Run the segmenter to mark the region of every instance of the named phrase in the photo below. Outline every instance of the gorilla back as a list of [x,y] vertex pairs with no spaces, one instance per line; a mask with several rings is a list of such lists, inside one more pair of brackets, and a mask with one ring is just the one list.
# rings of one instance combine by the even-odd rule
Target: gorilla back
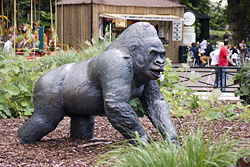
[[140,22],[133,25],[128,28],[101,54],[86,61],[79,63],[72,63],[61,66],[47,73],[38,80],[35,86],[34,95],[34,112],[32,116],[18,131],[18,138],[21,143],[33,143],[39,140],[50,132],[55,129],[58,124],[67,114],[71,119],[71,127],[70,131],[71,137],[83,139],[89,139],[93,138],[94,132],[94,115],[106,115],[111,124],[127,139],[135,138],[135,132],[137,131],[142,139],[147,140],[147,135],[136,114],[127,102],[134,98],[139,98],[143,106],[143,108],[155,127],[159,129],[165,140],[168,140],[167,135],[170,135],[171,140],[175,141],[177,136],[169,114],[167,102],[163,98],[156,80],[159,78],[165,64],[165,50],[153,26],[147,23]]

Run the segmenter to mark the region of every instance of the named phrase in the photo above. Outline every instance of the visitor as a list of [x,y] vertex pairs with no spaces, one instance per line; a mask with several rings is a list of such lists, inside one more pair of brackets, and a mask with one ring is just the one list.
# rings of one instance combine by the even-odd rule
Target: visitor
[[48,40],[48,46],[50,49],[50,51],[55,51],[56,49],[56,47],[57,35],[53,26],[50,26],[50,28],[47,34]]
[[203,40],[200,44],[200,48],[203,50],[206,50],[207,49],[207,45],[208,43],[206,39],[207,38],[203,38]]
[[220,49],[223,47],[224,43],[219,41],[217,42],[216,43],[216,49],[210,53],[211,62],[211,66],[218,66],[219,62],[219,57]]
[[4,47],[3,49],[5,53],[9,53],[12,47],[14,40],[14,36],[13,35],[9,35],[8,38],[9,39],[5,42]]
[[[211,65],[212,67],[218,67],[219,61],[219,57],[220,49],[223,47],[224,43],[222,42],[218,42],[220,41],[216,42],[216,49],[210,53],[211,63]],[[214,86],[216,89],[219,85],[219,79],[220,69],[218,69],[216,68],[215,71],[215,79]]]
[[230,50],[232,53],[233,54],[238,54],[238,50],[237,49],[233,44],[230,49]]
[[198,64],[199,65],[200,64],[198,52],[198,48],[196,47],[196,43],[193,42],[191,45],[190,51],[193,53],[193,57],[197,65]]
[[[222,67],[222,69],[220,69],[219,78],[219,82],[218,80],[219,84],[221,80],[222,83],[217,86],[221,86],[221,90],[222,92],[226,91],[226,87],[227,73],[228,70],[227,69],[229,62],[234,66],[236,65],[230,58],[229,53],[228,55],[229,41],[227,40],[224,41],[224,46],[220,49],[219,58],[219,67]],[[226,68],[223,68],[224,67]]]
[[223,39],[226,40],[230,37],[229,36],[227,32],[225,32],[224,36],[223,34]]
[[22,33],[24,38],[23,45],[23,47],[27,47],[31,49],[33,46],[33,37],[34,39],[30,25],[26,24],[24,24],[23,29],[23,33]]
[[240,52],[240,53],[243,57],[244,58],[245,57],[247,53],[247,51],[246,47],[247,49],[245,40],[241,40],[243,41],[239,44]]
[[201,63],[202,61],[202,66],[208,66],[209,64],[210,58],[210,54],[213,50],[213,47],[212,46],[208,41],[207,45],[208,43],[206,50],[205,48],[205,52],[203,56],[201,58],[200,56]]

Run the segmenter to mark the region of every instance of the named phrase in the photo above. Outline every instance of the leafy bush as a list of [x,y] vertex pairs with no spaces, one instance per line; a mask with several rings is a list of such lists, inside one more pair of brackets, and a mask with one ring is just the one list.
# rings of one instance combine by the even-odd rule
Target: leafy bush
[[40,69],[38,61],[29,61],[22,56],[17,56],[13,54],[3,54],[3,52],[0,52],[0,86],[1,84],[0,91],[0,118],[15,117],[21,117],[30,115],[33,111],[33,103],[32,105],[33,97],[33,91],[34,85],[36,81],[43,73]]
[[235,83],[239,83],[240,87],[235,91],[235,95],[241,97],[239,98],[245,101],[245,103],[250,104],[250,63],[249,63],[241,69],[240,72],[235,75],[234,79]]
[[[180,78],[178,72],[177,72],[172,68],[172,64],[170,60],[167,58],[166,60],[166,64],[164,74],[163,72],[164,77],[165,78],[160,81],[160,87],[165,99],[169,104],[170,110],[175,116],[179,117],[183,117],[189,115],[190,115],[190,109],[194,109],[198,107],[199,106],[198,102],[199,100],[198,96],[197,96],[192,93],[196,92],[187,87],[180,82]],[[196,82],[200,77],[199,73],[194,72],[190,75],[186,75],[189,77],[190,81]],[[190,67],[186,64],[182,64],[182,67],[179,67],[178,70],[184,72]]]
[[55,68],[64,64],[69,63],[75,62],[76,63],[101,53],[108,46],[109,42],[105,40],[99,44],[93,45],[90,44],[88,48],[87,48],[81,52],[67,51],[69,52],[60,52],[56,53],[56,56],[45,56],[41,58],[33,60],[28,60],[23,56],[19,56],[12,53],[6,54],[2,51],[0,51],[0,108],[0,118],[10,118],[17,117],[21,118],[23,117],[32,115],[33,111],[33,91],[35,83],[44,73]]
[[247,154],[247,150],[239,149],[238,142],[229,139],[225,134],[219,139],[215,141],[210,140],[213,138],[205,139],[202,130],[198,129],[195,133],[191,131],[191,134],[187,135],[184,133],[183,143],[181,147],[175,145],[171,143],[169,144],[164,141],[155,141],[151,140],[150,143],[146,143],[138,138],[139,142],[137,146],[126,144],[115,146],[114,145],[113,149],[102,156],[100,161],[97,162],[97,166],[103,166],[136,167],[143,167],[147,166],[154,167],[213,167],[215,166],[222,167],[234,164],[238,158]]

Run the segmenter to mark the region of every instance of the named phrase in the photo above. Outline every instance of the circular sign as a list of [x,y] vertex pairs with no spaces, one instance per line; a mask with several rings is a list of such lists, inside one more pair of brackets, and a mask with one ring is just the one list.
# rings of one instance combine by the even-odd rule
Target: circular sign
[[194,24],[195,20],[195,15],[191,12],[185,12],[184,15],[184,25],[190,25]]

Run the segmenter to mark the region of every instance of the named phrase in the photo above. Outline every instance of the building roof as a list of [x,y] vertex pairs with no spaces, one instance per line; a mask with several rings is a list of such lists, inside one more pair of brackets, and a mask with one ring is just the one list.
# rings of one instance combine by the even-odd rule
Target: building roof
[[[119,6],[130,6],[147,7],[184,7],[183,5],[173,2],[170,0],[93,0],[93,3],[96,4],[106,5]],[[91,0],[60,0],[62,1],[58,2],[58,5],[63,4],[90,4],[91,2]]]

